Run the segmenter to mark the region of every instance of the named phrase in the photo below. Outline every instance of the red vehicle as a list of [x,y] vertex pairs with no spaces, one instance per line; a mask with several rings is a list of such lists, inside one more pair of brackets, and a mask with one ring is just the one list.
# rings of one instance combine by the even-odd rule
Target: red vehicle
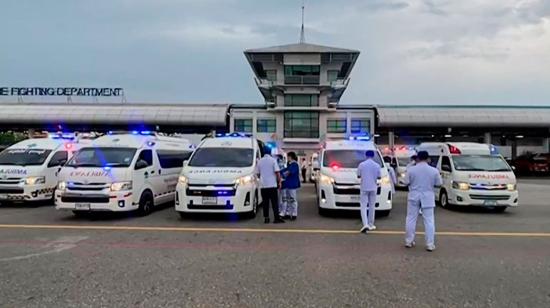
[[517,174],[525,175],[542,174],[546,174],[550,173],[550,154],[547,153],[543,154],[525,154],[520,156],[513,160],[512,164],[515,168]]

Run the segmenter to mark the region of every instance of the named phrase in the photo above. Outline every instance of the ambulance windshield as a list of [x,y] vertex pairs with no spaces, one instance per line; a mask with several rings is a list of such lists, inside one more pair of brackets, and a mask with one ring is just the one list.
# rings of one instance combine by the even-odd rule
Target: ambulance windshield
[[491,156],[461,155],[453,156],[454,163],[456,171],[478,171],[501,172],[510,172],[512,171],[508,164],[499,156]]
[[[357,168],[360,163],[366,159],[366,150],[326,150],[324,153],[323,162],[323,166],[326,167],[352,168]],[[382,168],[384,165],[382,159],[377,151],[375,151],[374,161],[378,163]]]
[[100,148],[82,148],[67,164],[67,166],[74,167],[129,167],[136,152],[136,148],[120,148],[118,147],[114,148],[102,147]]
[[38,165],[42,165],[45,161],[51,152],[51,150],[37,149],[7,149],[0,153],[0,165],[16,165],[21,166]]
[[249,167],[253,165],[253,160],[254,156],[252,148],[232,148],[205,147],[197,149],[191,158],[188,165],[192,167],[234,167],[238,168]]

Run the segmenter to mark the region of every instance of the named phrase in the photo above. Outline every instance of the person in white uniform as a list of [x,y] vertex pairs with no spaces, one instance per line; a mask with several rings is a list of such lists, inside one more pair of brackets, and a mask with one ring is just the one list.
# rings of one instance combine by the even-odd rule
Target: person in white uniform
[[374,224],[375,216],[375,208],[378,185],[381,175],[381,166],[373,160],[375,152],[369,149],[366,153],[366,160],[360,163],[357,169],[357,176],[361,179],[360,190],[360,209],[363,226],[360,231],[361,232],[371,231],[377,229]]
[[417,164],[409,168],[407,172],[406,179],[409,189],[407,204],[406,230],[405,245],[408,249],[415,246],[415,236],[417,219],[421,208],[423,212],[422,216],[424,222],[425,232],[426,250],[431,251],[435,250],[435,220],[434,216],[435,200],[434,188],[442,186],[442,180],[438,170],[428,164],[429,154],[425,151],[420,151],[417,156],[418,160]]

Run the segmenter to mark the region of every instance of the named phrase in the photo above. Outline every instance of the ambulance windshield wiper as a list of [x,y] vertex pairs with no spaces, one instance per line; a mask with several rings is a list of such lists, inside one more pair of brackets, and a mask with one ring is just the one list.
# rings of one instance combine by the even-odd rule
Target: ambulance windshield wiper
[[101,167],[96,164],[90,163],[82,163],[80,164],[76,164],[70,165],[75,168],[82,167]]

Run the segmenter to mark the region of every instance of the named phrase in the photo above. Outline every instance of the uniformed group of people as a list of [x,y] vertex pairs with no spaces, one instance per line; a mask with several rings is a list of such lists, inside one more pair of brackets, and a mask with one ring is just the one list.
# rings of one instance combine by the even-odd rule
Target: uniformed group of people
[[[297,191],[300,187],[301,166],[298,165],[297,155],[293,152],[288,152],[288,166],[281,163],[281,157],[277,160],[267,153],[259,160],[256,173],[259,175],[263,202],[264,223],[270,223],[269,206],[271,205],[274,219],[272,223],[284,223],[285,219],[296,220],[298,213]],[[415,247],[415,236],[416,224],[419,214],[422,214],[425,230],[426,250],[431,251],[435,250],[435,220],[434,216],[435,200],[434,188],[442,186],[442,181],[438,170],[428,164],[429,156],[427,152],[421,150],[408,167],[405,181],[408,185],[409,189],[407,204],[405,247],[410,248]],[[375,207],[378,187],[381,183],[381,167],[374,159],[376,152],[369,149],[366,153],[366,160],[360,163],[357,169],[357,175],[360,179],[360,211],[363,225],[360,232],[364,233],[375,230]],[[395,175],[388,169],[393,185],[395,184]]]
[[273,223],[284,223],[286,219],[293,221],[297,219],[298,213],[298,202],[297,193],[300,186],[300,168],[297,155],[293,152],[289,152],[287,155],[289,163],[285,164],[281,155],[277,160],[269,154],[265,154],[258,162],[256,172],[260,178],[261,190],[264,219],[264,223],[270,223],[269,207],[271,206],[273,213]]
[[[405,247],[410,248],[415,247],[415,239],[416,223],[420,213],[423,218],[425,229],[425,233],[426,251],[433,251],[435,248],[435,219],[434,215],[435,203],[435,199],[434,188],[442,186],[442,180],[438,170],[428,164],[429,157],[428,153],[424,151],[420,151],[413,159],[407,170],[405,181],[409,188],[407,204]],[[363,226],[360,231],[365,233],[376,229],[374,222],[374,218],[376,199],[376,192],[380,184],[381,174],[381,167],[378,163],[374,161],[375,152],[371,150],[366,152],[366,160],[358,165],[357,174],[361,181],[360,190],[360,209]],[[394,186],[395,182],[395,175],[392,176],[391,167],[389,172]]]

